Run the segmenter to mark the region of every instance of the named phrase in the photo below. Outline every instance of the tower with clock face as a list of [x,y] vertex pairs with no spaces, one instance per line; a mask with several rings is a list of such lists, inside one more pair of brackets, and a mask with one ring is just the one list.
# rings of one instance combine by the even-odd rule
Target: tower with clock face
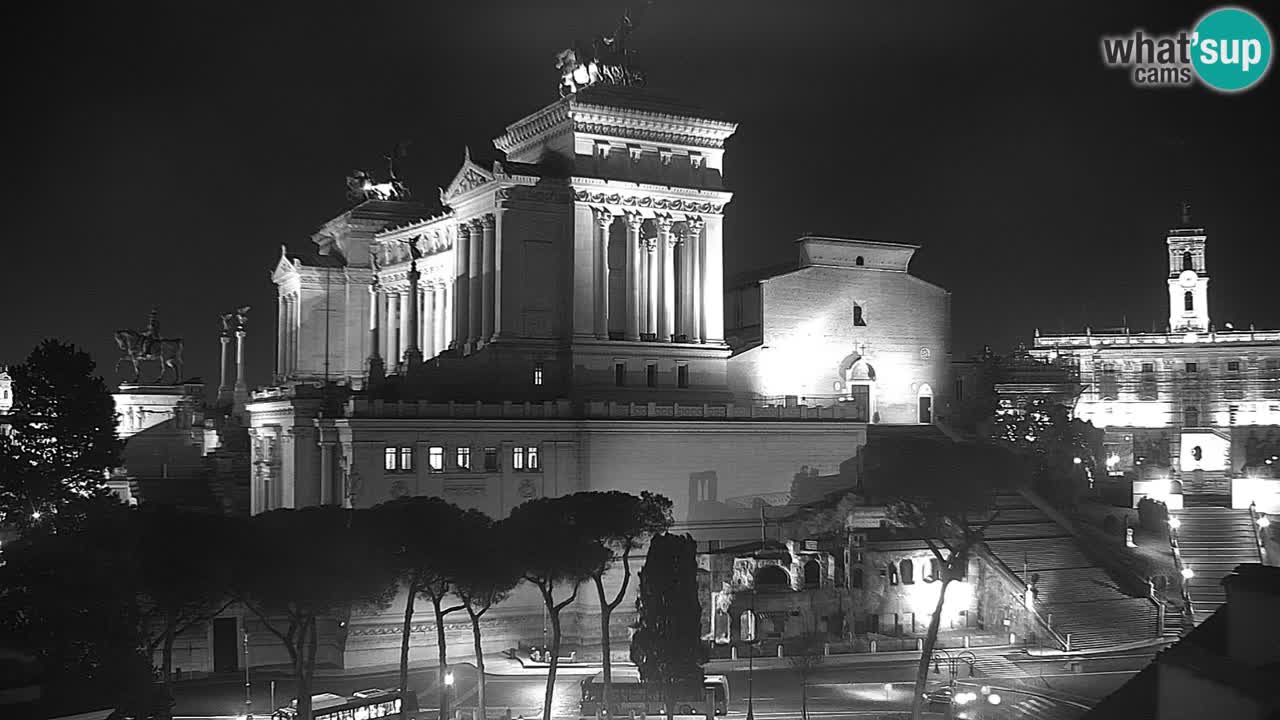
[[1205,254],[1206,235],[1203,228],[1190,227],[1188,222],[1170,231],[1166,239],[1168,249],[1169,265],[1168,287],[1169,291],[1169,328],[1171,332],[1207,332],[1210,328],[1207,288],[1209,280],[1206,267]]

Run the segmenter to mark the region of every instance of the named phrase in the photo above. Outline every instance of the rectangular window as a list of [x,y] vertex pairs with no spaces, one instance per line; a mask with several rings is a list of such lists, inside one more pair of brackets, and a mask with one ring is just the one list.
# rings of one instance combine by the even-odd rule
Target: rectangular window
[[1155,367],[1154,363],[1142,363],[1142,373],[1155,373]]
[[538,448],[537,446],[530,446],[526,448],[526,455],[527,469],[532,472],[540,471],[540,462]]
[[397,470],[397,448],[393,447],[387,447],[384,451],[384,471],[393,471]]
[[646,382],[647,386],[652,388],[657,386],[657,380],[656,365],[652,364],[648,364],[646,367]]
[[958,378],[954,382],[954,398],[957,402],[963,400],[963,380]]
[[1193,362],[1186,362],[1185,365],[1185,371],[1188,373],[1194,373],[1198,371],[1198,367],[1197,363]]
[[458,447],[456,453],[456,465],[459,470],[467,471],[471,469],[471,447]]
[[677,384],[679,388],[689,388],[689,369],[688,365],[679,365],[677,368]]
[[543,363],[538,362],[534,364],[533,377],[533,383],[535,386],[539,386],[543,385]]
[[401,471],[411,471],[413,468],[413,449],[410,447],[401,447],[399,450],[399,465],[398,469]]
[[626,374],[626,368],[625,363],[619,362],[615,364],[615,384],[617,387],[621,387],[625,386]]
[[525,447],[513,447],[512,468],[516,471],[523,471],[525,468]]
[[429,448],[429,467],[432,472],[443,472],[445,468],[444,447],[440,446],[433,446]]
[[498,461],[498,451],[496,447],[486,447],[484,450],[484,470],[490,472],[499,470]]
[[1231,372],[1238,372],[1240,369],[1240,365],[1239,361],[1227,361],[1227,370]]

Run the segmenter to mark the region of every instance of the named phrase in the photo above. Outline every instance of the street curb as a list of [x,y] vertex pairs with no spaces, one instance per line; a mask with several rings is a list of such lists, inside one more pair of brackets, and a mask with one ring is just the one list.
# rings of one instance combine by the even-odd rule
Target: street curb
[[1071,651],[1036,648],[1026,650],[1026,654],[1033,657],[1066,657],[1098,655],[1128,650],[1155,647],[1176,643],[1180,638],[1153,638],[1149,640],[1122,644],[1100,648],[1093,648],[1076,651]]

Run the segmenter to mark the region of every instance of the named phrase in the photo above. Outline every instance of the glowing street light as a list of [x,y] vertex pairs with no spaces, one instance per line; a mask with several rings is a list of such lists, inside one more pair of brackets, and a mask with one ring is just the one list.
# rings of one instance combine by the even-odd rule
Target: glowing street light
[[1176,530],[1180,527],[1181,523],[1179,518],[1175,517],[1171,517],[1168,521],[1169,527]]
[[992,693],[987,696],[987,701],[992,705],[998,705],[1003,701],[1000,695],[996,693]]
[[1083,462],[1081,458],[1077,456],[1078,457],[1073,457],[1073,463],[1077,465],[1079,465]]
[[450,670],[446,672],[444,681],[447,686],[452,686],[454,683],[454,673]]
[[31,516],[34,520],[38,520],[41,518],[42,514],[39,510],[33,512]]
[[1265,528],[1269,527],[1270,523],[1269,517],[1266,515],[1261,515],[1257,520],[1257,525],[1261,528]]
[[1191,567],[1185,567],[1181,570],[1181,574],[1184,579],[1190,579],[1194,577],[1194,573]]
[[883,685],[886,697],[886,701],[889,701],[891,699],[891,695],[893,684],[891,683],[886,683]]

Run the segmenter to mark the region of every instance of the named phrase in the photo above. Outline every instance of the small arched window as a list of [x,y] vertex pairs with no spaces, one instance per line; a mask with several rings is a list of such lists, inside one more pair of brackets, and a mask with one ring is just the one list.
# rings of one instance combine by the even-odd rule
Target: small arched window
[[1184,311],[1194,311],[1194,301],[1192,292],[1186,291],[1184,294]]
[[855,265],[858,266],[864,266],[864,260],[863,256],[857,256],[855,259]]
[[755,585],[757,589],[762,591],[781,590],[789,589],[790,585],[790,579],[786,571],[775,565],[768,565],[758,569],[755,575]]
[[821,587],[821,565],[815,560],[810,560],[804,566],[804,585],[806,589],[814,589]]
[[914,567],[913,562],[909,559],[903,559],[899,565],[902,584],[914,584]]
[[1197,407],[1188,407],[1184,409],[1184,427],[1197,427],[1199,424],[1199,413]]
[[855,304],[853,307],[853,318],[855,326],[865,326],[866,324],[863,314],[863,310],[861,306]]
[[933,582],[939,579],[940,575],[940,565],[937,558],[931,558],[928,563],[925,570],[924,581],[927,582]]
[[1190,251],[1185,251],[1182,256],[1182,270],[1194,270],[1193,256]]

